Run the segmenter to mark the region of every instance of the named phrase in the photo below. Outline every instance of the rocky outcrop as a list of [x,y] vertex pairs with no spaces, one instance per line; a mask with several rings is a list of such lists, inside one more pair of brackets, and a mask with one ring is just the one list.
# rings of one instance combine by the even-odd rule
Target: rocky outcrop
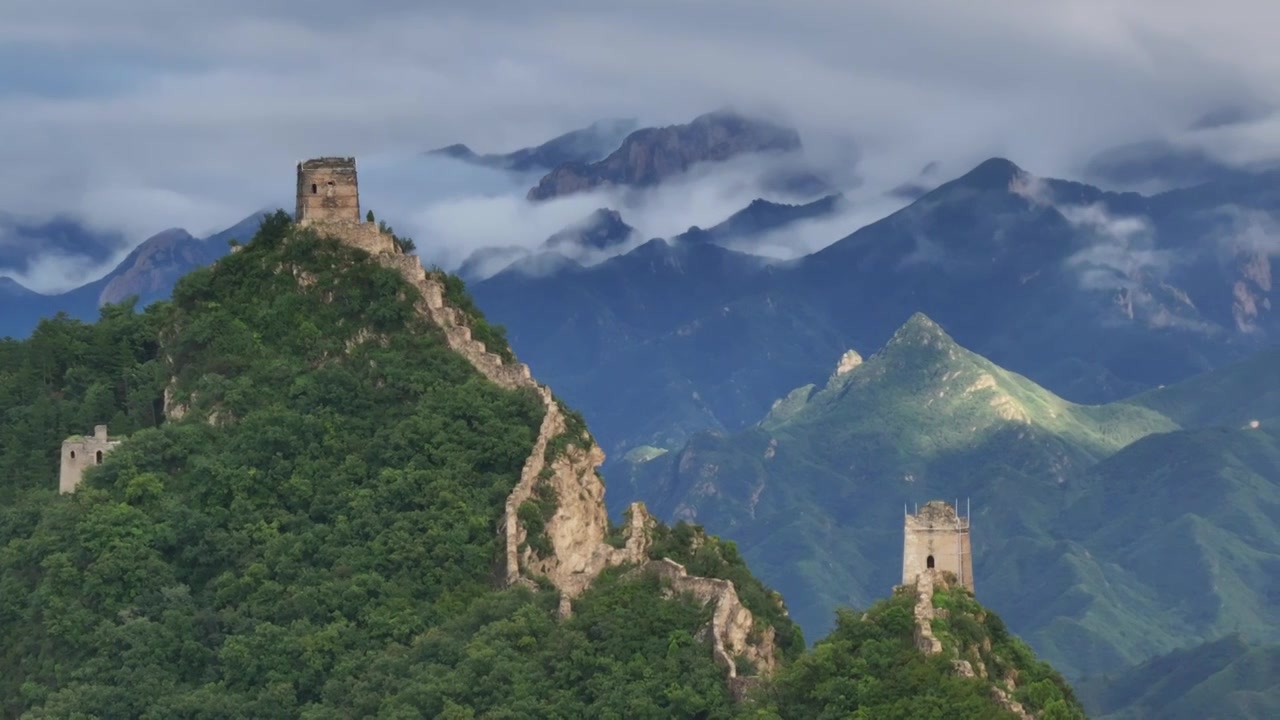
[[1238,279],[1232,284],[1232,314],[1237,330],[1248,333],[1255,332],[1259,329],[1258,321],[1272,309],[1270,295],[1272,288],[1271,260],[1267,253],[1255,252],[1244,254],[1236,260]]
[[668,558],[664,558],[647,563],[636,571],[656,574],[669,584],[673,593],[690,595],[702,603],[713,605],[712,621],[708,628],[716,661],[724,668],[731,682],[739,677],[738,666],[740,659],[750,664],[759,676],[768,676],[776,669],[775,648],[775,632],[772,626],[757,629],[754,615],[740,601],[733,583],[729,580],[689,575],[684,566]]
[[935,617],[935,611],[932,600],[935,573],[931,571],[926,571],[919,574],[916,581],[916,602],[914,607],[915,629],[914,635],[916,647],[926,654],[933,655],[941,653],[943,649],[942,644],[935,635],[932,629],[932,622]]
[[[504,388],[534,391],[544,407],[544,417],[532,451],[522,469],[520,480],[506,500],[503,529],[505,536],[505,572],[508,583],[530,582],[533,576],[545,576],[559,591],[566,602],[562,610],[569,611],[568,602],[583,592],[604,568],[625,562],[639,563],[646,559],[647,535],[643,532],[648,515],[641,503],[634,504],[625,548],[614,548],[607,543],[608,519],[603,499],[605,489],[596,471],[605,458],[584,428],[577,437],[564,438],[559,453],[548,452],[553,442],[569,431],[564,411],[548,388],[534,381],[526,364],[508,363],[473,338],[461,312],[445,303],[443,278],[425,271],[415,256],[396,253],[375,256],[382,264],[395,269],[422,294],[421,312],[443,330],[450,347],[461,354],[485,377]],[[547,483],[556,498],[556,510],[545,526],[552,551],[541,557],[528,543],[528,532],[519,519],[520,506],[532,499],[539,483]]]
[[528,199],[537,201],[560,197],[606,185],[651,186],[667,178],[684,172],[698,162],[723,161],[742,154],[773,151],[795,151],[801,148],[798,132],[792,129],[726,111],[704,114],[687,124],[637,130],[626,137],[619,148],[597,163],[574,162],[562,164],[546,175],[528,194]]
[[[952,573],[935,570],[925,570],[917,575],[914,588],[916,598],[914,608],[915,629],[914,634],[916,648],[928,655],[937,655],[945,651],[942,642],[937,638],[932,626],[935,618],[946,617],[946,611],[936,609],[933,602],[935,587],[946,588],[961,587]],[[1027,711],[1023,705],[1013,698],[1013,692],[1017,686],[1017,671],[1012,669],[1004,678],[991,678],[979,654],[973,653],[971,659],[955,658],[952,662],[953,673],[963,677],[979,677],[991,680],[990,692],[993,700],[1002,707],[1023,720],[1034,720],[1035,716]],[[991,649],[988,641],[986,649]]]
[[850,349],[845,352],[840,358],[836,368],[829,380],[829,382],[833,381],[840,377],[845,375],[861,365],[864,361],[862,357],[857,351]]

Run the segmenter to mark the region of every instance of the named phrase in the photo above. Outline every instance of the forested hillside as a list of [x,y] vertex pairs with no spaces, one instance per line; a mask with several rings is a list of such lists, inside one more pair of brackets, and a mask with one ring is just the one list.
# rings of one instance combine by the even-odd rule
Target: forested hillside
[[701,433],[678,452],[632,457],[631,474],[616,476],[661,517],[697,521],[736,541],[757,574],[789,597],[793,615],[812,636],[827,632],[835,606],[868,604],[899,580],[899,566],[882,561],[901,549],[902,507],[936,498],[972,499],[974,564],[978,596],[1007,619],[1013,629],[1071,678],[1117,672],[1156,656],[1236,632],[1255,642],[1280,641],[1274,577],[1280,565],[1280,446],[1274,421],[1279,370],[1273,352],[1122,402],[1091,406],[1072,403],[958,345],[937,323],[916,314],[870,359],[848,352],[824,385],[800,387],[779,400],[758,425],[736,434]]
[[[96,325],[58,317],[44,322],[31,339],[0,346],[0,637],[0,716],[33,718],[420,717],[808,717],[806,684],[836,682],[881,687],[877,694],[846,698],[840,708],[881,708],[876,717],[995,717],[985,678],[950,677],[946,667],[918,652],[901,612],[872,612],[870,621],[837,637],[800,662],[804,641],[778,598],[748,572],[734,547],[687,525],[653,528],[649,557],[671,557],[699,575],[730,579],[761,625],[773,627],[780,669],[774,679],[732,686],[713,657],[706,633],[713,606],[672,590],[668,582],[623,565],[602,573],[562,620],[556,591],[501,582],[499,526],[504,504],[538,435],[543,407],[531,393],[502,389],[482,377],[415,308],[415,288],[362,252],[299,229],[278,212],[246,247],[180,281],[172,300],[136,314],[130,305],[108,306]],[[70,496],[55,493],[60,440],[104,421],[125,441]],[[853,661],[848,652],[874,653],[873,662]]]

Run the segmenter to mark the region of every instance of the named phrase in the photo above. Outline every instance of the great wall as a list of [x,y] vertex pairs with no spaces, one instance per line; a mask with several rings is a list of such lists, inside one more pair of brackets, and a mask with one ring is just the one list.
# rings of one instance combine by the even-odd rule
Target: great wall
[[[418,257],[404,252],[391,234],[360,217],[354,158],[321,158],[298,163],[297,225],[366,252],[378,263],[395,271],[418,292],[417,312],[441,330],[448,345],[487,379],[503,388],[533,392],[545,411],[533,449],[523,465],[519,481],[506,500],[500,532],[505,535],[504,582],[538,588],[537,578],[544,578],[560,593],[560,615],[567,618],[572,612],[572,604],[607,567],[634,565],[633,573],[651,573],[661,577],[670,591],[712,606],[712,618],[707,628],[715,659],[724,668],[729,685],[737,695],[757,677],[770,674],[777,667],[773,627],[757,628],[752,612],[742,604],[731,580],[691,576],[683,566],[667,558],[650,560],[651,529],[656,523],[642,502],[631,503],[622,533],[622,548],[608,543],[609,522],[604,500],[604,484],[596,471],[606,458],[584,427],[573,437],[564,411],[549,388],[537,382],[523,362],[507,361],[473,337],[464,312],[448,304],[443,274],[425,269]],[[520,518],[520,508],[533,498],[541,483],[547,483],[555,499],[555,510],[543,528],[551,552],[537,553]],[[177,421],[189,412],[189,404],[176,399],[172,381],[164,392],[164,413],[168,421]],[[85,468],[63,464],[62,492],[73,491]],[[739,658],[755,668],[757,676],[739,677]]]

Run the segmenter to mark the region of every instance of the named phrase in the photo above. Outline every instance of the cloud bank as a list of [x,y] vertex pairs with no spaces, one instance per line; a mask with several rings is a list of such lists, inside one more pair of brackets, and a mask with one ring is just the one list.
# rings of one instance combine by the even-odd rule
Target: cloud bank
[[[856,174],[869,199],[908,180],[932,161],[941,177],[954,176],[986,157],[1000,154],[1046,176],[1073,177],[1089,155],[1107,146],[1157,137],[1201,148],[1226,162],[1243,164],[1280,154],[1279,61],[1269,30],[1280,21],[1280,6],[1265,0],[1153,0],[1026,3],[1008,0],[831,3],[824,0],[655,0],[628,2],[473,0],[422,4],[395,0],[359,4],[318,0],[300,6],[280,0],[165,0],[10,0],[0,27],[0,134],[0,211],[35,220],[66,212],[94,229],[120,231],[132,244],[173,225],[201,235],[226,227],[268,202],[291,208],[292,164],[305,157],[341,153],[360,157],[363,200],[389,221],[451,258],[476,244],[504,244],[504,235],[544,236],[604,203],[592,196],[534,212],[518,205],[508,180],[406,162],[427,148],[463,141],[479,152],[507,152],[607,116],[635,116],[644,124],[670,124],[727,104],[798,126],[811,154],[847,171],[850,142],[858,144]],[[677,205],[633,219],[655,227],[715,223],[708,214],[731,193],[719,181],[695,198],[666,198]],[[1238,123],[1197,123],[1208,112],[1225,107],[1252,108]]]

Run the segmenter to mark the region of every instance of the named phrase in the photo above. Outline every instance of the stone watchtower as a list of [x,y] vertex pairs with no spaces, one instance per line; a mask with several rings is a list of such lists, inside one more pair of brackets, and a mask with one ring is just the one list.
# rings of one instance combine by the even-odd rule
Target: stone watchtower
[[95,425],[93,437],[74,436],[67,438],[62,445],[59,484],[59,493],[73,493],[81,481],[85,470],[102,463],[104,456],[120,444],[120,440],[109,440],[106,425]]
[[969,517],[959,518],[956,509],[950,504],[938,499],[927,503],[914,514],[904,514],[903,584],[914,583],[919,574],[928,570],[946,571],[955,575],[958,582],[972,592],[974,589]]
[[315,222],[359,223],[361,219],[355,161],[354,157],[323,157],[300,162],[297,167],[297,194],[296,219],[298,223],[304,225]]
[[351,157],[323,157],[303,161],[297,164],[297,186],[296,221],[299,226],[315,228],[323,234],[373,254],[389,253],[395,254],[400,252],[393,237],[379,228],[375,223],[364,222],[361,217],[355,159]]

